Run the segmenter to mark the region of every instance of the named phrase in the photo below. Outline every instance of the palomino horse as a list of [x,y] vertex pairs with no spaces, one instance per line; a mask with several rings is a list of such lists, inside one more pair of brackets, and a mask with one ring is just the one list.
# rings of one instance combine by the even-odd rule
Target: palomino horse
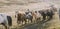
[[34,11],[33,13],[32,11],[33,20],[34,18],[35,22],[39,20],[40,20],[41,16],[42,15],[38,12],[40,11]]
[[9,16],[5,14],[0,13],[0,24],[4,26],[5,28],[6,29],[10,28],[8,27],[11,26],[12,26],[12,20],[11,16]]

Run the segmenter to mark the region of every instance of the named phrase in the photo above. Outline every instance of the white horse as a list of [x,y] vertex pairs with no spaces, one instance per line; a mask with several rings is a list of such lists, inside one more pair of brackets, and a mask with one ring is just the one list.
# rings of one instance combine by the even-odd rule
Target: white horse
[[0,13],[0,24],[4,26],[6,28],[4,29],[8,29],[8,27],[12,25],[12,20],[11,16],[5,15],[7,14]]

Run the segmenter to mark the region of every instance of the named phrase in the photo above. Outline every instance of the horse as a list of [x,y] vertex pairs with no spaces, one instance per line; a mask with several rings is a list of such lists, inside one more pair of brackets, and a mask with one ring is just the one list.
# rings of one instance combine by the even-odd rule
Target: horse
[[25,12],[17,11],[15,11],[15,17],[17,20],[17,24],[19,25],[22,21],[22,26],[23,24],[24,20],[26,25],[27,20],[26,22],[25,16]]
[[52,11],[57,12],[57,7],[56,7],[53,5],[51,5],[50,8],[50,10],[54,10]]
[[49,18],[48,17],[49,20],[53,18],[54,12],[53,10],[47,10],[46,13],[47,11],[47,15]]
[[42,21],[46,20],[46,10],[40,10],[39,12],[41,15],[43,19]]
[[32,16],[30,12],[28,13],[26,12],[22,13],[18,11],[17,12],[15,15],[16,18],[17,16],[17,22],[19,25],[21,21],[23,23],[24,20],[25,22],[26,25],[27,19],[31,21],[32,23]]
[[28,21],[30,20],[32,24],[33,15],[32,17],[32,12],[25,12],[25,18],[29,20]]
[[19,24],[21,21],[23,23],[24,20],[26,25],[27,20],[26,22],[25,14],[19,13],[17,15],[17,23]]
[[0,25],[2,25],[6,28],[4,29],[9,29],[10,26],[12,26],[12,20],[11,16],[4,14],[0,13]]
[[41,13],[40,15],[39,11],[36,11],[32,12],[32,17],[33,15],[34,22],[36,22],[41,19]]

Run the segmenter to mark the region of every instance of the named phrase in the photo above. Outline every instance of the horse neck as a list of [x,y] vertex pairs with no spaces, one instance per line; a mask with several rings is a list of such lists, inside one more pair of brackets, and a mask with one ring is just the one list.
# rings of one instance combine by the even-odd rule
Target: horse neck
[[36,16],[36,14],[34,13],[32,13],[32,16]]

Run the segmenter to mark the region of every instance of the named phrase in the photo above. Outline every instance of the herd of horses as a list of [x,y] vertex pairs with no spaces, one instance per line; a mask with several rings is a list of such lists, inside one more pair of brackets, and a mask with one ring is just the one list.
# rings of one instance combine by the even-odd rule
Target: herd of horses
[[29,10],[28,8],[28,12],[23,13],[19,13],[17,10],[18,13],[16,14],[17,18],[16,16],[17,20],[18,25],[19,24],[22,22],[23,24],[24,20],[26,25],[27,20],[28,18],[28,23],[30,19],[31,23],[33,22],[33,19],[36,19],[34,21],[40,20],[42,15],[43,20],[46,20],[46,16],[49,20],[52,19],[54,14],[54,10],[47,10],[49,9],[45,10],[35,11],[29,11]]
[[[46,16],[48,19],[49,20],[53,18],[53,16],[57,10],[56,8],[52,8],[52,9],[41,10],[37,11],[29,11],[29,8],[26,12],[22,13],[18,12],[20,11],[16,11],[15,17],[17,18],[17,24],[20,24],[22,21],[22,25],[25,20],[25,25],[27,22],[27,18],[29,23],[30,20],[32,24],[33,20],[34,18],[35,20],[34,19],[35,23],[36,21],[41,19],[42,16],[43,20],[42,21],[46,20]],[[1,24],[6,27],[4,28],[7,29],[11,26],[12,26],[12,17],[8,15],[4,14],[1,13],[0,16],[0,24]]]

